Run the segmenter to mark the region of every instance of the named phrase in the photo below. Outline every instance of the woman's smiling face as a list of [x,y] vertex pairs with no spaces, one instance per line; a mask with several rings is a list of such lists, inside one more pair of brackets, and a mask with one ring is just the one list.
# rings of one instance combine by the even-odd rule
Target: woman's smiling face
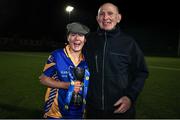
[[68,38],[67,38],[69,43],[70,49],[71,49],[75,52],[77,52],[81,51],[86,41],[85,35],[77,33],[69,33]]

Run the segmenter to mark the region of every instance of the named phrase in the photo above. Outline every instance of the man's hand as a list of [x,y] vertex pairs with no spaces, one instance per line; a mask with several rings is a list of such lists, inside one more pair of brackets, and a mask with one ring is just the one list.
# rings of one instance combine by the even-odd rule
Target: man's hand
[[113,112],[116,113],[124,113],[129,109],[131,105],[131,100],[126,96],[124,96],[118,100],[114,105],[114,106],[118,108]]

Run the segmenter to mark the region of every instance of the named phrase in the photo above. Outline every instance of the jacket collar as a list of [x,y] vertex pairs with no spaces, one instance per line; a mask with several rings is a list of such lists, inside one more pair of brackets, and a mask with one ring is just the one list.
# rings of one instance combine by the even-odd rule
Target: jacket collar
[[117,33],[121,32],[119,25],[116,25],[114,29],[110,30],[104,30],[99,27],[98,26],[97,33],[100,35],[102,35],[106,33],[108,35],[115,35]]

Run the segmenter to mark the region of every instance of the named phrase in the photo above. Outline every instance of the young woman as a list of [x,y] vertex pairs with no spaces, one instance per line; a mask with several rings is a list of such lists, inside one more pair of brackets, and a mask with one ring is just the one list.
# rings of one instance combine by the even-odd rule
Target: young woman
[[[82,52],[82,49],[86,41],[86,36],[89,31],[89,28],[79,23],[73,22],[75,23],[68,24],[67,27],[67,39],[68,43],[63,49],[59,49],[52,52],[48,59],[43,71],[43,74],[39,77],[40,81],[43,85],[48,86],[48,87],[45,98],[44,118],[83,118],[84,111],[86,102],[86,97],[88,86],[89,76],[90,76],[87,64],[85,60],[85,58]],[[78,78],[76,75],[76,71],[80,69],[84,71],[80,71],[82,77]],[[77,79],[82,79],[81,81]]]

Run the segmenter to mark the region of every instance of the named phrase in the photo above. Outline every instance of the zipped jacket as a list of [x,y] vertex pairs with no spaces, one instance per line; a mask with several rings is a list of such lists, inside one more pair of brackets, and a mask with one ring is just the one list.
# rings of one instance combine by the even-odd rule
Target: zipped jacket
[[86,50],[86,54],[88,65],[90,69],[91,76],[90,77],[88,95],[87,101],[87,105],[93,106],[95,108],[101,110],[114,110],[113,105],[123,96],[128,96],[134,105],[136,100],[144,85],[146,79],[148,75],[148,70],[145,62],[143,53],[138,46],[135,40],[131,37],[122,32],[118,26],[114,30],[108,31],[102,30],[100,29],[96,32],[89,35],[87,39]]

